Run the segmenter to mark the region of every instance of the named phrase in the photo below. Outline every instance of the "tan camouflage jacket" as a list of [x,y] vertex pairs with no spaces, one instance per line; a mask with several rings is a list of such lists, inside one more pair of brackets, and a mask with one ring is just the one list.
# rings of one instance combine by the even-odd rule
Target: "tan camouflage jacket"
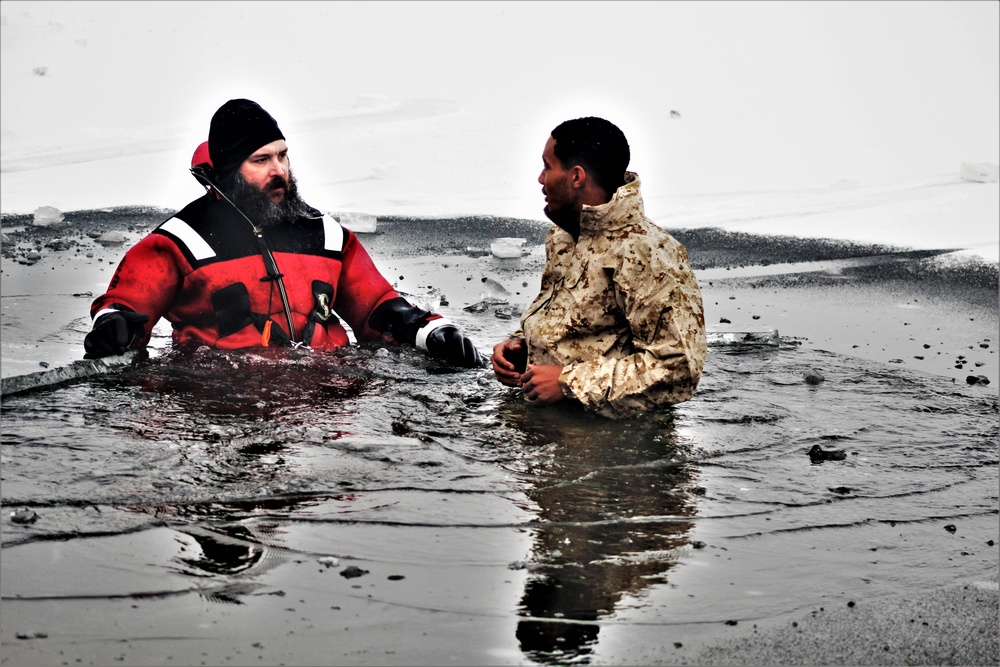
[[526,339],[530,364],[557,364],[565,366],[559,380],[565,395],[580,401],[587,409],[608,417],[631,416],[658,406],[680,403],[691,398],[700,380],[707,349],[701,292],[690,266],[685,247],[645,217],[638,175],[628,172],[625,183],[607,204],[582,209],[580,239],[575,244],[570,234],[554,224],[546,237],[546,261],[539,294],[522,315],[520,328],[512,335]]

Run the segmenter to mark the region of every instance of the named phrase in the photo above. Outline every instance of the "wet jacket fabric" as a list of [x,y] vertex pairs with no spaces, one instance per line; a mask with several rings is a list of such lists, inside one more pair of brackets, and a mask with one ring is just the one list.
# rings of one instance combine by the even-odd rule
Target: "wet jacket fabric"
[[291,333],[276,281],[269,279],[253,227],[226,203],[207,193],[165,221],[127,252],[114,273],[107,292],[92,302],[91,315],[96,319],[105,309],[122,307],[151,316],[140,344],[147,345],[154,324],[163,316],[173,324],[173,342],[181,347],[206,345],[224,350],[272,345],[284,338],[320,349],[336,348],[350,343],[341,316],[359,340],[386,338],[368,325],[373,311],[382,303],[400,296],[377,269],[354,233],[316,210],[292,223],[266,228],[263,233],[287,292],[294,328]]
[[628,172],[625,183],[606,204],[582,209],[579,240],[575,242],[571,234],[554,224],[546,238],[546,261],[539,294],[522,315],[520,329],[512,335],[526,339],[530,364],[557,364],[565,366],[559,380],[565,395],[581,402],[589,410],[608,417],[632,416],[656,407],[690,400],[700,380],[707,349],[702,298],[684,246],[645,217],[638,175]]

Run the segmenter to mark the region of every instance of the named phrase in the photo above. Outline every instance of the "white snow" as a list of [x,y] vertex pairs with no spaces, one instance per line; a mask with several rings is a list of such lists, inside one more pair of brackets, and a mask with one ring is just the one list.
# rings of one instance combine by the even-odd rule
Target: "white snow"
[[650,217],[667,228],[699,226],[957,250],[962,254],[1000,261],[998,183],[963,179],[963,166],[1000,164],[1000,4],[980,2],[488,2],[48,2],[3,0],[0,11],[0,211],[28,214],[45,205],[64,211],[125,205],[180,207],[203,192],[186,169],[216,107],[235,96],[253,98],[276,117],[287,139],[301,190],[308,201],[322,210],[425,216],[492,215],[544,220],[538,176],[541,151],[550,130],[565,118],[599,114],[617,123],[628,135]]
[[984,183],[997,182],[1000,178],[1000,165],[985,163],[975,164],[963,163],[961,169],[962,178],[969,181]]

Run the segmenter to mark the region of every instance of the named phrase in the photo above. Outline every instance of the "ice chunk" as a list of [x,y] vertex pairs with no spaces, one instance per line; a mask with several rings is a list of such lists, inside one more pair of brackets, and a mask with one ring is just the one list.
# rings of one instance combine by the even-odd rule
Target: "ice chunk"
[[480,293],[480,299],[490,301],[497,303],[506,303],[510,293],[500,282],[488,277],[483,277],[481,281],[483,285],[483,289]]
[[491,305],[484,300],[464,307],[463,310],[467,312],[478,313],[485,312],[489,307]]
[[65,366],[50,369],[43,371],[8,377],[3,377],[0,383],[0,393],[5,398],[13,395],[51,385],[55,385],[120,369],[137,362],[148,358],[148,351],[144,350],[128,350],[121,356],[110,356],[97,359],[81,360],[75,361]]
[[431,287],[427,292],[420,294],[415,294],[403,292],[398,292],[413,305],[420,309],[432,312],[436,312],[441,305],[443,300],[443,296],[440,290],[435,287]]
[[57,226],[64,221],[64,216],[62,212],[55,208],[50,206],[44,206],[37,208],[34,212],[34,224],[40,226]]
[[358,212],[342,212],[339,216],[339,221],[341,225],[356,233],[375,233],[377,226],[377,219],[375,215]]
[[502,258],[519,258],[522,256],[523,246],[526,242],[525,238],[501,237],[493,240],[491,244],[491,252],[495,257]]
[[708,346],[761,346],[778,347],[781,343],[779,332],[776,328],[740,329],[729,327],[713,327],[706,332]]
[[113,231],[108,231],[94,240],[103,246],[122,245],[127,240],[123,232],[115,230]]
[[961,168],[961,177],[967,181],[986,183],[993,182],[998,182],[998,177],[1000,177],[1000,166],[989,163],[962,163]]

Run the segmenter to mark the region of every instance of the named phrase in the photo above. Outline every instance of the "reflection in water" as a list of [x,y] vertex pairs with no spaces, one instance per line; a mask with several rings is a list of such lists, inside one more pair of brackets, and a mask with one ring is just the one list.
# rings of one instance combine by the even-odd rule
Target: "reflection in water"
[[200,548],[200,553],[177,557],[177,561],[186,566],[188,572],[204,572],[210,575],[235,575],[248,570],[260,561],[264,552],[263,547],[257,543],[258,538],[245,527],[236,525],[222,527],[218,533],[208,532],[201,534],[192,532],[188,533],[197,543]]
[[284,562],[284,558],[277,555],[272,545],[281,536],[269,536],[261,533],[258,526],[252,527],[236,524],[231,524],[211,528],[193,527],[177,529],[183,537],[174,538],[178,543],[179,553],[171,559],[177,566],[170,569],[185,575],[208,580],[209,586],[199,586],[199,595],[208,602],[239,605],[244,603],[243,598],[256,592],[262,586],[254,581],[256,577]]
[[[206,601],[234,603],[274,593],[275,565],[344,554],[407,564],[428,576],[512,578],[506,566],[521,567],[525,588],[478,601],[443,602],[418,619],[433,626],[442,611],[466,617],[471,603],[498,619],[495,630],[523,662],[568,664],[598,661],[598,647],[609,639],[601,627],[703,621],[772,616],[811,604],[828,588],[880,595],[941,581],[941,577],[992,566],[988,555],[944,557],[940,542],[899,541],[895,521],[927,525],[959,513],[984,524],[996,517],[996,393],[784,343],[779,348],[714,350],[695,399],[672,410],[635,420],[607,421],[565,407],[537,410],[497,383],[489,371],[449,373],[418,351],[357,347],[333,355],[276,351],[163,357],[113,375],[4,400],[2,439],[4,507],[34,509],[42,518],[31,524],[4,524],[3,565],[35,570],[33,542],[60,540],[67,553],[96,551],[115,561],[103,537],[169,527],[175,541],[161,559],[132,566],[133,554],[121,554],[121,566],[142,581],[149,572],[183,574]],[[724,567],[730,576],[752,580],[754,594],[735,597],[717,575],[677,576],[680,563],[704,564],[708,553],[691,550],[695,522],[731,545]],[[414,556],[412,540],[440,527],[457,536],[446,559],[431,547]],[[871,538],[891,546],[878,549],[879,576],[846,587],[845,574],[871,570],[871,550],[838,545],[866,545]],[[478,549],[485,531],[500,531],[514,539],[510,558]],[[847,460],[814,465],[806,452],[815,444],[848,450]],[[22,590],[44,596],[61,578],[41,576]],[[804,374],[819,367],[827,378],[820,386],[803,381]],[[135,538],[140,545],[160,544],[153,532]],[[91,584],[116,596],[122,585]],[[411,614],[413,600],[400,593],[401,608]],[[820,553],[816,542],[839,547]]]
[[330,353],[274,348],[225,352],[205,349],[192,353],[174,351],[117,378],[116,383],[136,386],[149,402],[142,415],[143,424],[134,427],[156,440],[176,438],[180,433],[203,447],[197,456],[188,457],[190,466],[179,475],[177,482],[202,484],[206,490],[230,487],[249,491],[249,497],[225,500],[210,497],[204,501],[126,505],[122,509],[168,521],[187,539],[179,538],[179,553],[172,558],[179,573],[216,582],[199,591],[205,601],[243,605],[243,598],[260,588],[253,580],[284,561],[284,530],[277,520],[298,514],[317,504],[334,500],[353,501],[352,494],[330,494],[316,491],[276,493],[285,478],[295,476],[296,436],[315,424],[319,440],[336,440],[344,434],[340,429],[322,427],[325,418],[372,388],[373,373],[351,362],[362,353],[349,349]]
[[693,471],[674,431],[672,411],[636,420],[609,422],[572,410],[540,410],[530,409],[512,410],[508,416],[529,439],[526,466],[531,483],[526,495],[536,504],[540,526],[535,529],[531,561],[525,566],[531,571],[521,603],[517,637],[523,653],[530,659],[547,664],[587,663],[601,628],[595,621],[610,616],[623,595],[636,595],[649,586],[664,583],[679,557],[677,551],[688,542],[689,521],[695,509],[688,493]]
[[[637,595],[650,586],[664,583],[688,541],[689,519],[695,514],[690,492],[693,470],[687,445],[676,434],[671,410],[634,420],[608,421],[569,407],[539,411],[515,397],[478,416],[468,411],[468,403],[432,402],[427,408],[480,442],[479,455],[495,452],[502,464],[512,468],[538,522],[532,524],[534,547],[525,568],[530,572],[518,611],[517,639],[526,658],[545,663],[587,662],[598,639],[600,620],[610,616],[624,595]],[[264,534],[273,522],[302,513],[306,506],[337,496],[295,467],[301,440],[337,448],[337,440],[354,428],[371,431],[351,404],[360,397],[371,404],[386,370],[364,350],[350,358],[282,352],[285,356],[233,353],[173,358],[148,367],[131,379],[142,395],[155,397],[144,412],[146,426],[159,421],[168,437],[178,437],[177,429],[166,424],[180,414],[186,431],[203,448],[180,479],[202,483],[208,488],[244,488],[244,497],[140,507],[158,517],[193,526],[179,529],[195,541],[175,560],[184,574],[227,581],[221,592],[214,588],[207,599],[239,603],[256,576],[281,560],[282,535]],[[395,404],[404,414],[382,428],[427,442],[441,438],[434,421],[408,421],[406,403]],[[408,386],[420,389],[426,370],[395,365],[412,377]],[[395,391],[397,401],[428,402],[428,393]],[[295,478],[307,484],[303,494],[288,488]],[[246,378],[238,384],[223,368]],[[501,433],[507,444],[497,449],[495,438]]]

